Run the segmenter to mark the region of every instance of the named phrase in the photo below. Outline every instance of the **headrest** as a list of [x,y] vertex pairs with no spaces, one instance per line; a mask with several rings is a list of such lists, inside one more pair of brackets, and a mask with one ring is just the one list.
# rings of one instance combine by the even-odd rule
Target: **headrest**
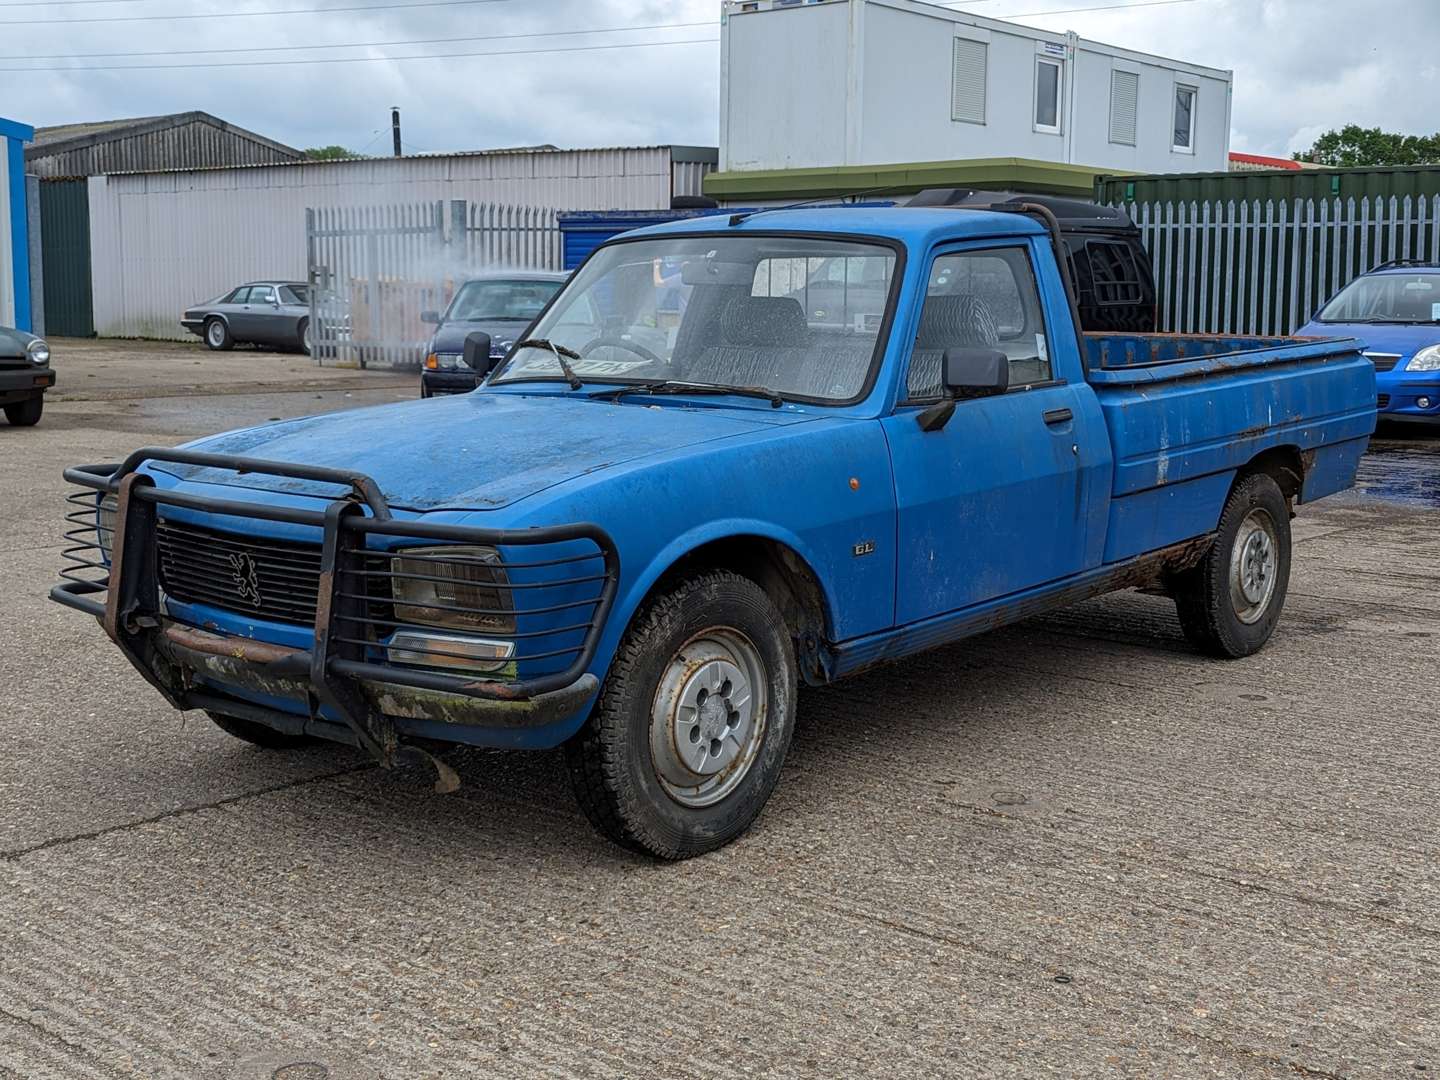
[[971,294],[940,294],[927,297],[922,312],[916,343],[918,349],[943,349],[949,347],[993,347],[999,344],[999,336],[993,316],[984,301]]
[[796,346],[804,343],[808,330],[803,309],[799,301],[791,297],[750,297],[737,297],[724,310],[721,320],[721,333],[725,344],[733,346]]

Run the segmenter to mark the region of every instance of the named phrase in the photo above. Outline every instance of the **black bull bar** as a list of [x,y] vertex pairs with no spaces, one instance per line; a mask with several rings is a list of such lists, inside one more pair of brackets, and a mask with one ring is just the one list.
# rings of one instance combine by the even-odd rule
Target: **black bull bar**
[[[394,722],[375,702],[380,689],[386,702],[402,702],[395,714],[498,727],[537,727],[569,715],[598,690],[598,679],[588,671],[618,586],[619,560],[612,538],[596,525],[581,523],[526,529],[491,529],[396,519],[376,482],[364,474],[236,456],[159,448],[138,449],[119,465],[79,465],[65,471],[66,480],[84,490],[71,496],[66,570],[49,595],[59,603],[95,616],[136,669],[177,709],[208,708],[282,725],[288,716],[211,693],[192,676],[197,665],[219,662],[305,690],[311,724],[320,724],[322,705],[342,720],[358,745],[389,767],[403,750]],[[556,588],[593,590],[594,594],[534,609],[543,613],[577,612],[571,625],[506,634],[517,641],[562,638],[575,643],[529,655],[515,654],[512,678],[490,678],[374,662],[376,624],[400,625],[394,617],[376,620],[365,576],[401,577],[392,571],[365,570],[356,560],[390,558],[391,552],[367,547],[371,535],[480,546],[499,550],[568,543],[582,553],[531,562],[487,562],[492,579],[485,587],[506,593],[509,614],[522,619],[532,612],[514,598]],[[163,611],[157,539],[158,506],[314,527],[324,530],[311,650],[296,649],[177,623]],[[139,467],[151,461],[333,484],[346,490],[322,511],[222,499],[160,488]],[[509,570],[541,567],[562,576],[557,581],[513,582]],[[568,656],[566,667],[521,678],[520,667],[542,661],[551,669]],[[107,531],[98,511],[113,498],[114,529]],[[499,614],[438,605],[434,607],[469,614]],[[100,542],[105,531],[113,537],[107,557]]]

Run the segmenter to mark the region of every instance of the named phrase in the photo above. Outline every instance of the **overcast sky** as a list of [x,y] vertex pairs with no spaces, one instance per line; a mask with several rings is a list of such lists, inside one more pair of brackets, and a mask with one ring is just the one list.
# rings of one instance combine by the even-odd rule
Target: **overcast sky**
[[[672,143],[714,145],[718,136],[718,44],[718,0],[493,0],[405,10],[126,22],[136,16],[355,7],[383,0],[60,0],[45,4],[0,0],[0,115],[40,126],[200,109],[300,148],[335,143],[372,153],[389,153],[388,107],[403,109],[406,150],[416,152],[543,143],[572,146]],[[1319,132],[1349,122],[1419,133],[1440,129],[1433,104],[1440,94],[1440,0],[1177,0],[1162,5],[1136,0],[1125,10],[1067,11],[1121,0],[975,0],[961,9],[1029,24],[1235,71],[1232,149],[1281,154],[1306,147]],[[225,66],[263,60],[493,52],[529,50],[519,56],[464,56],[392,62]],[[17,71],[16,67],[190,64],[179,70]],[[143,52],[157,56],[27,60],[23,57]],[[657,41],[679,42],[662,46],[596,49],[592,46]],[[370,47],[303,51],[297,46],[358,43]],[[635,27],[627,32],[559,35],[559,31]],[[372,44],[423,39],[449,43],[376,47]],[[588,51],[536,53],[559,46],[586,46]]]

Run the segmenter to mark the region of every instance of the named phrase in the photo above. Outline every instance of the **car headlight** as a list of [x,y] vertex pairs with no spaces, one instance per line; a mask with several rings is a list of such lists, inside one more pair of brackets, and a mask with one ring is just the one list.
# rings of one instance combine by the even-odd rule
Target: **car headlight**
[[1417,351],[1407,364],[1405,370],[1410,371],[1440,371],[1440,344],[1435,344]]
[[394,607],[396,622],[497,633],[514,633],[515,619],[511,590],[497,550],[490,548],[448,545],[438,547],[408,548],[392,557]]
[[27,346],[27,355],[32,363],[39,365],[48,365],[50,358],[50,349],[47,343],[39,338],[30,342]]
[[430,370],[453,371],[465,366],[461,357],[457,354],[445,353],[430,353],[426,360],[426,368]]
[[118,504],[117,497],[108,493],[100,498],[97,508],[97,539],[107,565],[113,561],[113,553],[114,535],[117,522]]

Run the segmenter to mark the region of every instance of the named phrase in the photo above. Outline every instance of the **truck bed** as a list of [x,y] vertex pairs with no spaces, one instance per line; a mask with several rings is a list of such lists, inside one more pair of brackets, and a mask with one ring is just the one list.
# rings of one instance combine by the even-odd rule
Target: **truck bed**
[[1311,501],[1348,487],[1375,424],[1374,368],[1355,339],[1248,338],[1161,334],[1153,335],[1087,335],[1087,378],[1098,396],[1114,448],[1114,477],[1104,562],[1113,562],[1211,530],[1238,468],[1269,450],[1294,459],[1303,471],[1305,481],[1296,501]]

